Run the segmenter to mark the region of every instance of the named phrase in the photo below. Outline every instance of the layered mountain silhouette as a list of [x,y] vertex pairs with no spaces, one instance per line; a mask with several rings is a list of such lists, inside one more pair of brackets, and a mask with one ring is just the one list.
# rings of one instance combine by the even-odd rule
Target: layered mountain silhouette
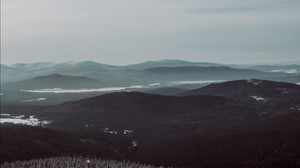
[[[125,66],[112,66],[89,61],[81,62],[19,64],[7,66],[1,64],[1,118],[22,120],[33,119],[41,122],[39,128],[31,127],[15,127],[10,123],[1,124],[1,148],[1,161],[10,161],[22,159],[35,159],[40,157],[61,156],[92,156],[146,163],[157,166],[194,167],[262,167],[297,167],[300,156],[300,121],[300,86],[294,83],[299,83],[299,75],[297,71],[282,71],[277,68],[297,68],[296,66],[278,67],[254,67],[250,69],[243,69],[248,66],[226,66],[210,63],[194,63],[177,60],[163,60]],[[66,90],[79,90],[83,88],[100,88],[108,91],[102,92],[69,92],[59,93],[31,92],[27,90],[52,89],[59,88]],[[121,88],[123,92],[110,93],[109,88]],[[275,81],[291,81],[295,84],[289,83]],[[128,87],[133,89],[122,89]]]
[[[83,76],[106,82],[111,86],[117,86],[149,83],[158,82],[172,82],[172,80],[193,80],[222,79],[231,80],[244,79],[257,78],[293,82],[300,82],[295,80],[295,76],[300,75],[296,67],[292,65],[284,67],[274,67],[269,70],[267,66],[253,66],[231,65],[224,65],[215,63],[197,62],[191,62],[180,60],[159,60],[157,61],[150,61],[142,63],[124,66],[117,66],[98,63],[92,61],[55,63],[49,62],[23,64],[5,65],[1,65],[1,83],[6,83],[19,81],[40,76],[45,76],[53,74],[58,74],[70,76]],[[171,75],[168,81],[164,75]],[[296,72],[294,73],[286,73],[285,69],[288,72]],[[283,72],[279,70],[283,68]],[[292,69],[286,69],[288,68],[294,68]]]
[[143,70],[151,68],[160,67],[172,67],[189,66],[197,66],[202,67],[217,66],[221,66],[221,64],[205,62],[192,62],[181,60],[163,59],[165,60],[149,61],[137,64],[128,65],[127,67],[132,69]]
[[51,75],[35,77],[35,78],[28,79],[17,82],[2,85],[4,89],[13,89],[17,90],[24,89],[40,89],[59,88],[69,89],[80,88],[97,88],[105,86],[104,82],[101,82],[97,80],[86,77],[80,76],[69,76],[57,74],[51,74]]

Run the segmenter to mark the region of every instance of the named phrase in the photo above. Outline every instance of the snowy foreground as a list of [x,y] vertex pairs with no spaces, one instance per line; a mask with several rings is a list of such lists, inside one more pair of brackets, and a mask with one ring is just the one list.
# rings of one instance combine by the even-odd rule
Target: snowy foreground
[[4,163],[0,165],[1,168],[28,168],[26,167],[35,168],[55,168],[59,167],[64,168],[117,168],[155,168],[154,166],[146,165],[142,164],[132,163],[124,161],[123,162],[115,161],[110,160],[110,161],[98,159],[93,159],[82,157],[56,157],[54,158],[38,159],[34,160],[24,161],[19,161],[11,163]]

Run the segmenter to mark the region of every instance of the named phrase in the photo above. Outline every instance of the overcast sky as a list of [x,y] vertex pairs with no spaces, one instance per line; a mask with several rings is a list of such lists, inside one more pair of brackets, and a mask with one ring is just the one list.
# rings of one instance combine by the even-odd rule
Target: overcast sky
[[194,61],[204,61],[224,63],[267,63],[288,62],[300,63],[300,0],[1,0],[1,63],[8,64],[23,62],[40,62],[49,61],[53,62],[90,60],[105,63],[119,65],[141,62],[148,60],[169,59],[180,59]]

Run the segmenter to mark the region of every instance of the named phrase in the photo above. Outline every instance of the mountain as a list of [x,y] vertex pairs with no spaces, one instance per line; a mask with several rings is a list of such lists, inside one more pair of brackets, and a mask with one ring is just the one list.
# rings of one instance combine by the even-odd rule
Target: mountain
[[153,94],[165,95],[168,96],[176,95],[189,91],[186,89],[171,87],[160,87],[162,88],[151,89],[143,91],[144,93]]
[[67,89],[84,88],[99,88],[104,86],[106,84],[103,82],[101,82],[97,80],[85,77],[79,76],[69,76],[57,74],[51,74],[51,75],[35,77],[30,79],[23,80],[18,82],[3,84],[3,90],[6,89],[20,90],[31,89],[42,89],[61,88]]
[[255,70],[247,69],[238,69],[222,66],[199,67],[197,66],[190,66],[186,67],[185,66],[181,67],[167,67],[151,68],[141,71],[147,78],[156,81],[164,82],[185,81],[208,80],[227,80],[246,79],[255,77],[259,78],[270,77],[273,75],[278,75],[275,73],[268,73]]
[[186,95],[210,95],[221,96],[231,98],[238,101],[259,102],[267,103],[268,102],[278,103],[278,101],[287,103],[296,101],[300,101],[300,85],[289,83],[282,82],[278,82],[263,80],[252,79],[250,80],[242,80],[232,81],[220,83],[211,84],[207,86],[197,89],[188,91],[180,95],[188,96]]
[[[200,80],[231,80],[257,78],[298,83],[299,81],[299,73],[284,73],[286,71],[263,72],[256,70],[232,68],[233,67],[240,67],[237,65],[230,65],[226,66],[214,63],[196,62],[191,62],[179,60],[161,60],[159,61],[150,61],[143,63],[125,66],[117,66],[98,63],[90,61],[76,62],[66,62],[58,63],[46,62],[23,64],[5,65],[1,65],[1,84],[14,82],[40,76],[45,76],[53,74],[58,74],[70,76],[83,76],[101,81],[105,81],[109,86],[113,87],[136,85],[142,85],[159,82],[167,84],[171,82],[183,80],[195,81]],[[292,72],[293,69],[287,71]],[[182,75],[177,75],[178,73]]]
[[164,67],[171,67],[188,66],[199,66],[203,67],[214,66],[220,66],[221,64],[214,63],[202,62],[190,62],[181,60],[163,59],[165,60],[149,61],[137,64],[127,65],[126,67],[133,69],[142,70],[151,68]]
[[0,160],[1,167],[3,166],[1,163],[6,162],[35,159],[62,156],[89,156],[116,159],[124,159],[124,156],[128,154],[127,146],[130,146],[130,142],[124,137],[111,136],[102,132],[95,134],[88,132],[71,132],[52,130],[46,128],[38,127],[14,125],[1,125],[0,143],[1,145]]
[[[225,105],[228,103],[232,102],[230,99],[212,96],[197,96],[177,97],[147,94],[136,92],[119,92],[115,93],[111,93],[81,100],[58,105],[44,111],[38,117],[44,120],[53,120],[56,124],[61,125],[61,124],[71,129],[84,129],[86,123],[92,124],[94,128],[116,127],[121,128],[129,128],[133,127],[138,128],[137,125],[145,125],[147,123],[160,123],[165,121],[165,117],[171,118],[175,116],[182,116],[180,120],[187,120],[185,113],[196,113],[202,110],[204,111],[212,107]],[[72,114],[72,118],[68,117]],[[197,114],[201,116],[201,113]]]
[[46,62],[38,63],[20,64],[8,65],[10,66],[1,65],[1,83],[15,82],[18,81],[39,76],[44,76],[54,74],[59,74],[73,76],[83,76],[109,82],[110,81],[114,82],[123,80],[122,74],[126,79],[129,75],[123,75],[128,73],[126,71],[127,69],[123,67],[103,64],[98,63],[90,61],[85,61],[81,62],[66,62],[58,63]]
[[[89,132],[94,136],[99,135],[98,143],[109,142],[109,138],[105,140],[106,134],[115,137],[123,138],[135,147],[131,148],[121,140],[113,142],[120,145],[121,149],[126,149],[129,154],[124,156],[127,160],[159,166],[192,167],[272,167],[279,165],[283,167],[290,167],[295,164],[300,156],[300,138],[299,134],[300,128],[299,102],[292,102],[286,106],[270,104],[260,104],[246,103],[226,97],[205,95],[185,96],[168,96],[156,95],[134,92],[120,92],[107,94],[47,107],[41,109],[35,108],[34,113],[30,114],[30,108],[26,108],[27,114],[22,118],[27,119],[32,115],[41,121],[51,121],[43,127],[60,131],[75,132]],[[261,81],[253,80],[248,82],[252,85],[259,85]],[[8,113],[11,108],[1,108],[1,113]],[[289,91],[297,90],[296,86],[290,84]],[[68,146],[68,141],[61,141],[59,145]],[[294,94],[287,94],[290,100],[295,99]],[[108,149],[118,152],[119,150],[108,145]],[[25,107],[14,108],[19,113]],[[286,84],[279,84],[274,87],[286,87]],[[6,146],[11,141],[7,140],[2,146]],[[238,85],[231,83],[236,91]],[[19,138],[11,135],[15,141]],[[237,81],[237,83],[244,83],[244,81]]]
[[254,66],[250,66],[247,68],[254,69],[267,72],[281,72],[293,74],[294,73],[298,73],[299,75],[300,71],[300,65],[258,65]]

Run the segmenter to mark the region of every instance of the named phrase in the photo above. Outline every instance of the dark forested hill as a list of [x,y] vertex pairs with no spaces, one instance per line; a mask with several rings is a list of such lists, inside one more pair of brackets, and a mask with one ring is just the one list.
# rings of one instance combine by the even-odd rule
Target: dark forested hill
[[[123,92],[111,93],[43,108],[36,108],[30,107],[26,108],[27,116],[32,115],[42,121],[47,121],[51,123],[43,125],[48,129],[53,129],[57,131],[68,131],[71,137],[77,132],[90,132],[91,138],[85,138],[84,142],[94,142],[93,139],[100,143],[101,148],[96,146],[90,150],[88,145],[85,149],[92,152],[96,149],[100,151],[111,141],[117,144],[116,148],[109,148],[108,153],[112,151],[129,160],[158,166],[163,165],[167,166],[188,167],[288,167],[299,165],[298,160],[300,156],[300,123],[299,102],[297,97],[299,86],[291,84],[257,80],[242,80],[210,85],[204,88],[206,95],[170,96],[155,95],[136,92]],[[41,136],[37,129],[37,133],[19,134],[15,135],[15,131],[7,131],[5,137],[8,140],[2,141],[4,146],[21,151],[22,146],[15,145],[15,141],[37,140],[38,144],[29,142],[28,146],[35,147],[39,150],[48,149],[48,139],[46,145],[37,138],[47,136],[47,131]],[[81,149],[80,145],[64,137],[69,135],[65,134],[60,142],[63,155],[69,151],[69,144],[74,144]],[[273,103],[257,102],[260,96],[264,96]],[[254,102],[242,101],[242,97],[257,96],[252,98]],[[117,138],[112,140],[107,139],[107,135]],[[30,114],[30,108],[34,109],[34,113]],[[269,97],[280,97],[277,99],[269,99]],[[49,132],[52,138],[57,136]],[[30,137],[37,134],[39,137]],[[26,154],[20,152],[21,156]],[[19,129],[19,132],[26,132]],[[13,157],[9,155],[2,155]]]
[[11,161],[44,158],[56,156],[90,156],[114,159],[124,159],[128,154],[128,147],[130,146],[130,142],[123,137],[112,136],[108,134],[102,132],[98,132],[97,134],[89,132],[69,132],[46,129],[46,128],[27,126],[19,126],[1,125],[1,140],[0,163]]
[[254,79],[250,80],[242,80],[232,81],[221,83],[212,84],[198,89],[187,91],[181,95],[211,95],[227,97],[239,101],[255,102],[270,103],[276,104],[277,103],[295,103],[300,102],[300,85],[282,82],[278,82],[263,80],[259,80]]

